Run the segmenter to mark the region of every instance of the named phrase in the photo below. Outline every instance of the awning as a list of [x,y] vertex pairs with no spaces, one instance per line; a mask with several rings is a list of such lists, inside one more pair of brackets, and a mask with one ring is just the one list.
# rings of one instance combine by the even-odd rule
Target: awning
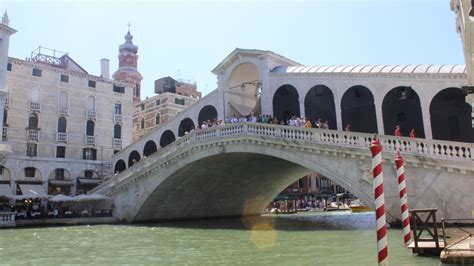
[[73,186],[74,184],[75,183],[71,180],[50,180],[49,183],[53,186],[62,187],[69,186]]
[[14,196],[11,191],[11,188],[9,184],[0,184],[0,197],[13,198]]
[[95,186],[100,184],[101,183],[101,179],[91,179],[79,178],[78,181],[83,185],[95,185]]
[[42,186],[43,185],[29,184],[19,184],[21,190],[23,195],[21,195],[17,198],[45,198],[49,197],[45,192]]

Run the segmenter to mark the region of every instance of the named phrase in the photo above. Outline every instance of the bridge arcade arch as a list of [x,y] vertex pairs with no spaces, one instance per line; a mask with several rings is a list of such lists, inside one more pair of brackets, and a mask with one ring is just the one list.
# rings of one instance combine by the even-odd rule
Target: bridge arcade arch
[[373,133],[378,133],[376,114],[373,94],[366,86],[357,85],[349,88],[344,94],[341,101],[341,114],[343,129],[349,124],[351,125],[351,130],[356,132]]
[[416,91],[411,88],[413,87],[403,86],[399,86],[389,91],[385,96],[382,103],[382,112],[385,135],[393,135],[396,125],[399,125],[401,130],[402,136],[409,136],[411,129],[415,130],[416,137],[425,138],[424,126],[421,107],[420,103],[420,99]]
[[430,104],[430,117],[433,139],[467,142],[474,142],[474,130],[471,125],[471,112],[472,108],[465,100],[465,96],[459,88],[451,87],[440,91],[435,95]]
[[260,110],[257,110],[260,105],[260,101],[259,97],[260,93],[260,86],[261,74],[257,65],[252,62],[241,62],[231,69],[227,82],[227,87],[224,94],[225,103],[225,116],[233,116],[240,117],[249,115],[254,111],[260,113]]
[[157,151],[157,147],[155,142],[152,140],[148,140],[145,145],[143,150],[143,154],[144,156],[148,156],[152,154]]
[[305,116],[310,119],[311,123],[315,126],[315,122],[320,118],[323,120],[328,120],[330,130],[331,129],[337,129],[336,112],[333,92],[325,85],[318,85],[311,88],[307,93],[304,100]]
[[198,123],[199,127],[204,121],[208,121],[208,120],[212,121],[218,117],[218,113],[215,107],[211,105],[206,105],[199,111],[198,118]]
[[273,96],[273,117],[285,123],[293,116],[300,116],[300,111],[299,96],[298,92],[294,86],[288,84],[279,87],[276,91]]
[[141,157],[139,152],[135,150],[133,150],[130,154],[128,160],[128,165],[129,167],[133,165],[135,163],[139,161],[140,161]]
[[163,132],[160,138],[160,145],[162,148],[168,145],[174,141],[175,141],[176,138],[174,134],[171,130],[167,130]]
[[117,161],[114,168],[114,173],[119,173],[125,170],[126,170],[127,167],[125,161],[121,159]]
[[185,135],[187,131],[187,133],[188,133],[195,129],[195,126],[193,120],[189,118],[184,118],[180,123],[178,129],[178,136],[181,137]]

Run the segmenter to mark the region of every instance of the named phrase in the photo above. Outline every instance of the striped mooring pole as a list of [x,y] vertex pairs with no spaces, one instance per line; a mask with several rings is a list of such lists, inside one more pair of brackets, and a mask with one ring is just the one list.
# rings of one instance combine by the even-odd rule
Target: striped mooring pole
[[387,227],[385,214],[384,201],[384,185],[383,180],[382,157],[382,148],[377,137],[375,137],[370,146],[372,157],[373,184],[375,201],[376,215],[377,244],[378,260],[378,265],[388,265],[388,258],[387,235]]
[[395,159],[395,164],[396,164],[399,192],[401,211],[401,218],[403,229],[405,246],[409,246],[408,245],[411,239],[411,232],[409,215],[408,206],[407,194],[405,177],[404,160],[398,151],[398,153]]

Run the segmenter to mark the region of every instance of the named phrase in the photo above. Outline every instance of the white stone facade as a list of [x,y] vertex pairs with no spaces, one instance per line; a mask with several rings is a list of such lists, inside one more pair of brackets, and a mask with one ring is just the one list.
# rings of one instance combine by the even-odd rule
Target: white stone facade
[[[7,113],[3,137],[5,142],[11,146],[13,152],[1,161],[4,173],[3,178],[9,180],[12,190],[16,195],[16,182],[41,181],[44,189],[48,191],[48,180],[55,180],[55,169],[64,169],[64,180],[72,184],[71,193],[76,192],[77,178],[90,178],[101,179],[112,173],[109,161],[115,151],[131,143],[132,139],[132,126],[133,100],[132,89],[129,84],[87,74],[70,67],[64,68],[39,62],[27,61],[9,57],[7,77],[7,96],[5,109]],[[58,123],[61,116],[66,120],[66,128],[65,133],[59,133]],[[33,167],[37,170],[34,178],[25,176],[25,167]],[[94,128],[92,136],[86,136],[86,129],[88,121],[92,121]],[[37,126],[32,129],[28,123],[31,115],[37,116]],[[121,125],[121,138],[114,138],[114,125]],[[92,154],[85,155],[85,148],[97,150],[95,158]],[[57,146],[65,147],[64,159],[58,153]],[[27,151],[27,144],[36,146],[36,152]],[[114,91],[114,85],[124,89],[124,93]],[[33,71],[41,71],[41,76],[34,76]],[[91,171],[92,175],[85,174],[85,171]]]

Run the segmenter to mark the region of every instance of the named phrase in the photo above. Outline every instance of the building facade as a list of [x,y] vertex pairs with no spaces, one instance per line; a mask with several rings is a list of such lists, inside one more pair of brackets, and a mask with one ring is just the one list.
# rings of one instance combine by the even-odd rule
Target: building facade
[[[103,71],[109,67],[103,63],[101,76],[91,75],[78,64],[67,54],[49,54],[47,49],[41,47],[32,53],[32,57],[25,60],[9,57],[3,69],[6,79],[2,138],[4,143],[10,145],[12,152],[0,161],[0,184],[9,186],[13,195],[26,193],[25,189],[32,190],[36,193],[73,195],[84,193],[101,182],[104,177],[112,174],[110,160],[115,152],[132,142],[132,121],[134,84],[108,79],[108,73]],[[7,51],[2,50],[3,57]]]
[[[177,115],[180,112],[188,108],[201,98],[201,92],[197,91],[196,85],[194,84],[178,81],[170,77],[164,77],[155,81],[155,91],[158,95],[145,99],[135,106],[135,111],[133,115],[133,140],[135,141],[154,129],[156,127],[166,122]],[[180,130],[183,132],[194,129],[194,124],[187,123]]]

